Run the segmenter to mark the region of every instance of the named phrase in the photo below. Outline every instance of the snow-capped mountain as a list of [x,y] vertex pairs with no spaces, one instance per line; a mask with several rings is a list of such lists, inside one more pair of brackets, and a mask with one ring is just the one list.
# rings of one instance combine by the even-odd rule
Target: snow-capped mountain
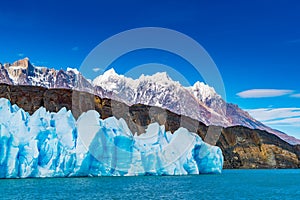
[[95,87],[100,87],[102,92],[100,96],[121,101],[129,105],[141,103],[147,105],[158,106],[178,114],[184,115],[198,120],[208,125],[216,125],[225,127],[241,125],[253,129],[258,129],[265,130],[278,136],[284,140],[292,144],[300,144],[300,140],[273,129],[252,118],[247,112],[241,109],[236,105],[225,102],[219,94],[217,94],[213,88],[201,82],[196,82],[192,87],[184,87],[178,82],[172,80],[165,72],[161,73],[157,73],[151,76],[147,76],[143,75],[134,80],[125,76],[117,74],[114,69],[110,69],[103,74],[94,79],[93,83]]
[[201,121],[207,124],[213,124],[223,126],[229,126],[230,124],[227,120],[218,113],[208,107],[201,101],[191,94],[189,90],[180,85],[180,83],[172,80],[165,72],[159,73],[149,76],[142,75],[139,79],[134,80],[118,74],[112,69],[111,69],[98,77],[93,81],[93,85],[103,88],[109,96],[101,96],[118,100],[130,105],[138,103],[148,105],[162,107],[178,114],[182,114]]
[[48,88],[64,88],[75,89],[89,92],[93,92],[93,88],[90,82],[83,77],[76,69],[69,68],[65,71],[61,70],[50,69],[46,67],[33,66],[30,62],[28,58],[24,58],[13,63],[14,64],[7,63],[3,65],[0,65],[0,82],[3,83],[18,85],[25,85],[40,86]]
[[103,74],[97,77],[93,82],[94,86],[99,86],[106,91],[109,96],[101,96],[104,97],[120,100],[129,105],[141,103],[142,104],[162,107],[178,114],[186,115],[210,125],[217,125],[226,127],[230,126],[247,124],[247,127],[256,128],[261,125],[246,112],[242,110],[235,105],[226,103],[221,96],[217,94],[213,88],[201,82],[196,82],[192,87],[184,87],[178,82],[172,80],[165,72],[161,73],[157,73],[151,76],[142,75],[136,80],[117,74],[114,69],[110,69]]
[[136,80],[117,74],[112,68],[103,74],[94,79],[92,83],[82,76],[78,70],[69,68],[65,71],[33,66],[26,57],[25,59],[17,61],[12,64],[8,64],[0,65],[0,83],[19,85],[27,85],[40,86],[48,88],[66,88],[93,93],[103,98],[108,98],[120,101],[130,105],[138,103],[153,106],[157,106],[171,111],[177,114],[185,115],[209,125],[216,125],[226,127],[239,125],[255,129],[265,130],[278,136],[284,140],[292,144],[300,144],[300,140],[268,127],[251,117],[247,112],[242,110],[236,105],[225,102],[220,95],[217,94],[213,88],[201,82],[196,82],[192,87],[184,87],[178,82],[174,81],[164,72],[155,74],[151,76],[142,75]]

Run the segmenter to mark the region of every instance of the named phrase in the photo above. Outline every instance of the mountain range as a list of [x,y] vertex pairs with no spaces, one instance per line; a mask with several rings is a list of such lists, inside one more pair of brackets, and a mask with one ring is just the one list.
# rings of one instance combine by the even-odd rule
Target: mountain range
[[201,82],[196,82],[193,86],[187,87],[182,86],[179,82],[174,81],[164,72],[160,72],[150,76],[141,75],[138,79],[134,79],[117,74],[112,68],[92,81],[85,78],[77,69],[67,68],[67,70],[59,70],[42,67],[33,66],[27,58],[11,63],[0,64],[0,83],[12,85],[24,85],[39,86],[47,88],[61,88],[72,89],[92,93],[102,98],[107,98],[119,101],[128,105],[141,104],[160,107],[171,111],[177,114],[188,116],[201,122],[207,125],[213,125],[225,127],[238,126],[244,126],[253,129],[260,129],[276,135],[291,144],[300,144],[300,140],[267,126],[256,120],[245,111],[239,108],[237,105],[225,102],[219,94],[217,94],[213,88]]

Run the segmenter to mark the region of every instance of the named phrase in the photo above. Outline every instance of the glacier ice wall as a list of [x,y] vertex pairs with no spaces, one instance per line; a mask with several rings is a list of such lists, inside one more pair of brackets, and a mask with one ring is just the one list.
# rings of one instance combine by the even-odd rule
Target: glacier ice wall
[[138,136],[132,134],[124,120],[113,117],[102,120],[97,112],[92,110],[82,114],[76,121],[71,112],[64,108],[56,113],[47,112],[45,108],[41,107],[31,116],[17,105],[12,105],[8,99],[0,98],[0,178],[50,177],[83,176],[108,176],[137,175],[180,175],[206,173],[221,173],[223,162],[223,156],[221,150],[217,147],[204,143],[200,137],[182,128],[178,129],[174,134],[165,131],[164,126],[160,126],[156,123],[150,124],[145,133]]

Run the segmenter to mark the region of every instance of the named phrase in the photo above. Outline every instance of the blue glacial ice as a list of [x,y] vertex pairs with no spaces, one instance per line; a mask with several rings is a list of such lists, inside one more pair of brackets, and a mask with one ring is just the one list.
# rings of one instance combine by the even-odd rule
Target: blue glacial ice
[[8,99],[0,98],[0,178],[50,177],[91,176],[170,175],[180,175],[210,173],[221,173],[223,162],[223,156],[220,148],[207,144],[197,135],[184,128],[180,128],[172,134],[166,131],[164,127],[156,123],[150,124],[147,128],[145,133],[138,136],[131,133],[124,119],[117,119],[113,116],[102,121],[98,112],[92,110],[82,114],[76,121],[71,112],[63,108],[58,113],[51,113],[41,106],[32,116],[16,105],[12,105]]

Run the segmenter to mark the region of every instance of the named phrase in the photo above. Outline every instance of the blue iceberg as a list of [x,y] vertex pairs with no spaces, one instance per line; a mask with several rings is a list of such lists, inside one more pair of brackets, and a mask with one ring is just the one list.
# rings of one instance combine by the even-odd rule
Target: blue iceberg
[[155,123],[149,125],[144,134],[134,135],[129,129],[124,119],[117,119],[113,116],[102,121],[98,112],[91,110],[82,114],[76,121],[71,112],[63,108],[58,113],[51,113],[41,106],[32,116],[16,105],[12,105],[8,99],[0,98],[0,178],[52,177],[93,176],[125,176],[148,175],[180,175],[210,173],[221,173],[223,162],[223,156],[220,148],[207,144],[197,135],[184,128],[180,128],[173,133],[165,131],[165,127]]

